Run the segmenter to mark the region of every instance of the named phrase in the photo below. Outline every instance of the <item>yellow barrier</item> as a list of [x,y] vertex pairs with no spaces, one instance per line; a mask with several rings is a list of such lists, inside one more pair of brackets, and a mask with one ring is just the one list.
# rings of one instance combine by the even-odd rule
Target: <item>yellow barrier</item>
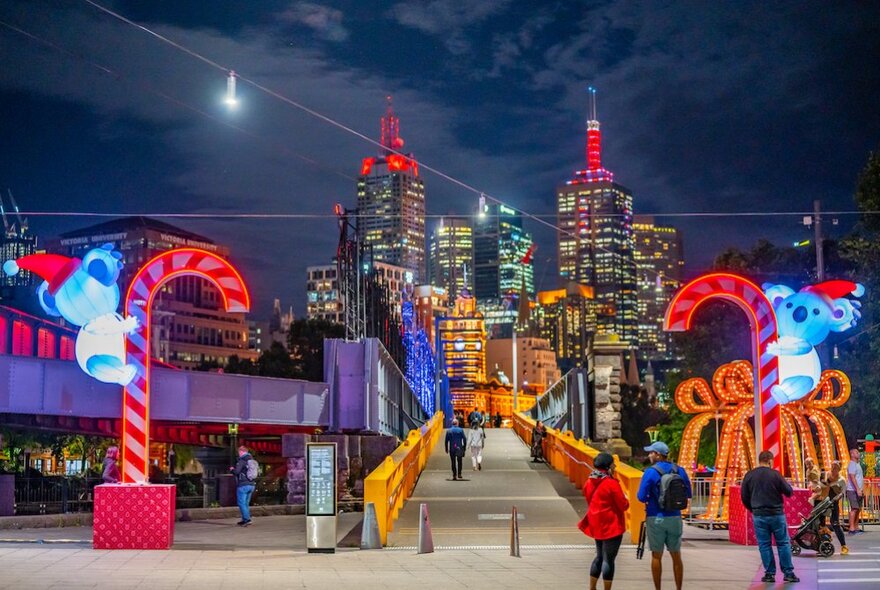
[[[555,469],[564,473],[578,488],[582,488],[592,470],[593,461],[600,451],[574,438],[571,432],[560,432],[551,428],[547,428],[548,435],[544,442],[544,459]],[[627,464],[620,462],[619,457],[615,455],[616,468],[615,473],[629,502],[629,508],[625,516],[626,527],[630,534],[632,543],[637,543],[641,524],[645,519],[645,505],[637,500],[637,495],[643,472]],[[513,426],[515,432],[527,445],[531,446],[532,436],[535,421],[521,413],[514,413]]]
[[426,464],[430,453],[443,431],[443,412],[438,412],[423,426],[418,430],[412,430],[400,446],[366,477],[364,484],[364,503],[373,502],[375,506],[381,541],[385,546],[388,532],[393,530],[393,524],[405,502],[411,495],[419,477]]

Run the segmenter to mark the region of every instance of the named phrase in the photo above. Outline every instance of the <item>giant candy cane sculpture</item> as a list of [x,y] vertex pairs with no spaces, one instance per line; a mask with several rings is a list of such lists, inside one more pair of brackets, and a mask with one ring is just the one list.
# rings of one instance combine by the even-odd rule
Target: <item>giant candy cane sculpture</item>
[[124,389],[122,449],[122,483],[144,483],[148,482],[149,448],[150,358],[151,307],[153,300],[160,287],[174,278],[187,275],[199,276],[212,282],[220,292],[226,312],[248,312],[250,305],[249,294],[238,272],[225,260],[210,252],[192,248],[182,248],[161,253],[145,264],[134,277],[127,293],[125,304],[126,315],[137,318],[140,328],[126,338],[126,350],[127,362],[132,363],[138,368],[137,377]]
[[695,311],[705,301],[716,298],[733,302],[745,312],[749,319],[752,338],[752,360],[755,388],[755,424],[757,451],[768,450],[774,454],[776,468],[782,471],[782,456],[780,442],[780,409],[770,394],[770,389],[778,383],[778,359],[766,353],[767,344],[777,339],[777,320],[771,303],[757,285],[740,276],[724,273],[713,273],[698,278],[685,285],[675,296],[667,309],[664,326],[667,331],[685,331],[689,329]]

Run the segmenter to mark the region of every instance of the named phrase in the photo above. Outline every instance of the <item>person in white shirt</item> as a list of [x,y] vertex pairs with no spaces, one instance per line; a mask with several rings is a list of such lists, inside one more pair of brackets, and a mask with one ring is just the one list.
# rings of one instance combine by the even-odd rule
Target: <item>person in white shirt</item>
[[851,460],[848,465],[847,472],[846,495],[850,506],[849,525],[849,535],[861,534],[863,532],[859,528],[859,518],[861,510],[861,506],[864,496],[864,477],[860,461],[860,454],[857,448],[850,449],[850,456]]
[[474,472],[482,469],[482,452],[484,444],[485,435],[479,422],[473,422],[471,428],[468,432],[467,437],[468,446],[470,449]]

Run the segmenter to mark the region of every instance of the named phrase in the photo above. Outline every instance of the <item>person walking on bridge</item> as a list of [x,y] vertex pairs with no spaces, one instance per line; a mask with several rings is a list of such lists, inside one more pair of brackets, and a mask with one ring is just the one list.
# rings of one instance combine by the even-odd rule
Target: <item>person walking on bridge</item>
[[445,438],[445,450],[450,456],[453,477],[453,481],[462,479],[462,462],[467,442],[463,430],[459,427],[459,423],[458,419],[453,419],[451,427],[447,430]]
[[614,564],[625,530],[625,513],[629,507],[629,503],[624,494],[620,484],[614,476],[615,466],[613,455],[603,452],[597,455],[593,462],[594,470],[583,486],[583,492],[588,506],[586,516],[577,524],[580,530],[595,540],[596,546],[596,555],[590,567],[590,590],[596,590],[599,578],[603,579],[604,590],[611,590],[614,574]]
[[481,470],[482,468],[482,452],[485,438],[485,434],[480,424],[474,422],[469,430],[467,437],[468,446],[470,450],[474,471]]

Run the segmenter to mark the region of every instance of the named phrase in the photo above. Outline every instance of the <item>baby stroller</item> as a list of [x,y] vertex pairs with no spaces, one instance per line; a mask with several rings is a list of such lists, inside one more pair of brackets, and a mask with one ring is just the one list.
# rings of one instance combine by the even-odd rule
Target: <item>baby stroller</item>
[[811,511],[807,518],[803,520],[791,539],[791,553],[796,556],[800,554],[802,549],[809,549],[815,551],[822,557],[831,557],[835,551],[832,541],[831,530],[823,523],[823,517],[830,513],[832,506],[842,498],[842,492],[834,497],[827,497],[818,503]]

